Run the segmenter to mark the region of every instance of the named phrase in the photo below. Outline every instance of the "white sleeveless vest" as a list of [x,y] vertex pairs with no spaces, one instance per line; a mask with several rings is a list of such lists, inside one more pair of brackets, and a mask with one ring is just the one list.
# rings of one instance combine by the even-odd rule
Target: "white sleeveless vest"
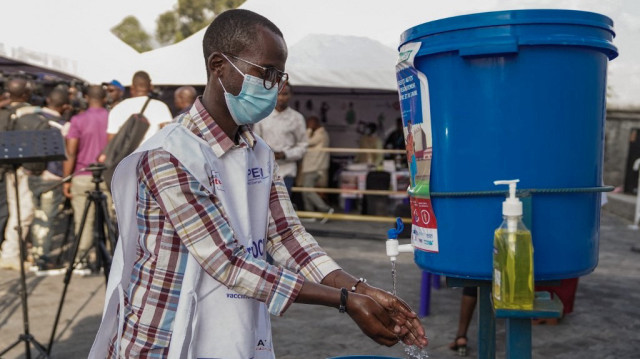
[[[117,309],[124,307],[124,293],[128,290],[138,236],[136,220],[137,182],[136,167],[140,157],[147,150],[162,148],[176,157],[201,184],[219,198],[226,211],[237,239],[255,257],[265,258],[269,195],[272,181],[273,157],[271,150],[262,140],[257,138],[254,148],[233,148],[219,159],[206,142],[178,123],[167,126],[119,164],[115,172],[112,185],[114,201],[119,221],[120,237],[116,247],[108,283],[102,322],[90,353],[89,358],[105,358],[112,338],[117,329],[118,339],[122,337],[124,317]],[[205,272],[193,256],[189,254],[174,322],[168,358],[275,359],[272,343],[269,314],[265,304],[230,290]],[[120,340],[116,340],[118,352]]]

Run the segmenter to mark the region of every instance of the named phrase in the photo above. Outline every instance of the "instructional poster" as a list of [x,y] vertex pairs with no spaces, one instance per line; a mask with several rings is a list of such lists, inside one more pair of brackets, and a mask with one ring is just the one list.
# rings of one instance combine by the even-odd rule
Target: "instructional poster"
[[438,252],[437,224],[430,197],[429,187],[432,152],[432,138],[428,82],[426,76],[414,67],[414,60],[422,43],[407,43],[401,47],[398,62],[396,66],[396,73],[402,118],[404,126],[405,143],[407,152],[407,157],[411,178],[409,193],[411,198],[412,226],[412,233],[411,238],[413,246],[417,249],[429,252]]

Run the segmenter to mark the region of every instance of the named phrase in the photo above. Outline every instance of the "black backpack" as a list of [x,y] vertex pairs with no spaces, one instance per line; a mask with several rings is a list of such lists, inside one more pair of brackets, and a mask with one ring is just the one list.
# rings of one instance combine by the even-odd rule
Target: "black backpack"
[[[18,117],[17,113],[20,108],[27,107],[30,105],[24,103],[15,106],[4,108],[0,114],[0,131],[21,131],[44,130],[50,129],[49,120],[41,113],[39,108],[34,107],[34,111],[26,113]],[[47,162],[33,162],[23,164],[22,167],[31,172],[32,175],[40,176],[47,166]],[[5,167],[2,172],[6,171]]]
[[128,118],[102,152],[106,158],[104,164],[106,168],[103,174],[104,179],[109,190],[111,190],[111,183],[114,172],[119,162],[134,151],[141,143],[150,125],[148,120],[143,114],[152,97],[148,97],[140,112],[132,115]]

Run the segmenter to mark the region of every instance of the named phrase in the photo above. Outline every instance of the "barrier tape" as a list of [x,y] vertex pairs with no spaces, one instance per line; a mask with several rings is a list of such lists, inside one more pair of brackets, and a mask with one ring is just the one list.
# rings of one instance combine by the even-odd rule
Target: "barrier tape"
[[310,148],[306,151],[338,153],[379,153],[398,154],[402,154],[406,155],[406,151],[404,150],[377,149],[348,148]]
[[335,188],[328,188],[306,187],[292,187],[292,192],[315,192],[322,193],[345,194],[358,194],[381,195],[385,195],[408,196],[407,191],[376,190],[361,190],[357,189]]
[[[334,213],[330,214],[322,212],[296,211],[298,217],[322,219],[327,218],[330,220],[362,221],[395,223],[397,217],[385,216],[364,215],[352,214],[348,214]],[[406,223],[411,223],[412,219],[410,218],[401,218]]]

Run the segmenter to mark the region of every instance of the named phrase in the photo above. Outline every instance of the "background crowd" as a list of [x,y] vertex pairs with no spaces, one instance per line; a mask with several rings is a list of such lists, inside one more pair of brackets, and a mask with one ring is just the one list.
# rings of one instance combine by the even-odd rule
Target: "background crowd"
[[[96,271],[94,244],[94,206],[87,205],[88,195],[96,186],[91,164],[105,162],[108,154],[107,146],[119,133],[129,131],[125,123],[134,115],[142,113],[149,124],[142,141],[148,139],[176,116],[188,111],[198,95],[198,90],[191,86],[183,86],[173,90],[173,102],[160,100],[148,74],[141,70],[133,75],[130,88],[126,89],[118,80],[92,85],[77,82],[52,84],[45,89],[32,78],[24,75],[13,76],[6,80],[0,106],[0,131],[57,129],[64,139],[67,159],[63,161],[21,165],[14,173],[12,166],[4,165],[0,176],[0,268],[18,270],[22,259],[34,272],[61,268],[69,258],[61,257],[69,250],[81,228],[84,211],[87,206],[86,219],[80,234],[76,268]],[[294,185],[309,187],[327,187],[329,180],[330,152],[321,150],[330,147],[329,135],[318,115],[305,116],[288,105],[293,95],[293,87],[288,84],[278,96],[277,105],[273,112],[253,128],[254,132],[262,137],[273,150],[282,176],[297,208],[332,214],[334,203],[325,194],[313,192],[291,193]],[[26,239],[25,258],[20,258],[14,181],[18,181],[21,223]],[[359,142],[361,148],[382,149],[383,141],[375,135],[375,129],[366,128]],[[395,149],[404,147],[401,121],[398,121],[398,129],[389,136],[383,147]],[[378,167],[382,161],[382,154],[356,156],[355,161]],[[111,209],[108,174],[99,186]],[[53,236],[65,232],[65,239],[60,246],[53,248]]]
[[[72,238],[79,232],[88,193],[96,188],[90,165],[105,160],[104,149],[132,115],[140,113],[145,105],[144,114],[150,125],[143,138],[148,138],[160,129],[163,125],[172,121],[173,115],[168,105],[154,98],[154,91],[149,75],[142,70],[134,74],[128,94],[124,86],[117,80],[97,85],[86,85],[75,82],[59,84],[43,91],[48,93],[42,98],[35,95],[35,89],[39,86],[34,79],[24,75],[11,76],[5,83],[5,89],[0,106],[0,131],[56,129],[64,139],[67,159],[63,161],[29,164],[24,164],[13,171],[12,166],[4,165],[0,178],[0,268],[19,270],[20,260],[24,260],[35,270],[44,271],[60,267],[63,263],[59,255],[64,253],[64,248],[52,249],[52,238],[60,229]],[[95,206],[87,206],[86,222],[79,240],[78,258],[83,258],[77,266],[97,270],[93,265],[96,254],[92,249],[94,232],[93,227]],[[180,113],[186,111],[195,100],[197,93],[192,86],[179,87],[175,92],[173,107]],[[25,258],[20,258],[15,191],[13,184],[18,181],[21,225],[26,238]],[[100,188],[110,202],[110,197],[106,182],[101,182]],[[67,245],[74,242],[66,240]]]

